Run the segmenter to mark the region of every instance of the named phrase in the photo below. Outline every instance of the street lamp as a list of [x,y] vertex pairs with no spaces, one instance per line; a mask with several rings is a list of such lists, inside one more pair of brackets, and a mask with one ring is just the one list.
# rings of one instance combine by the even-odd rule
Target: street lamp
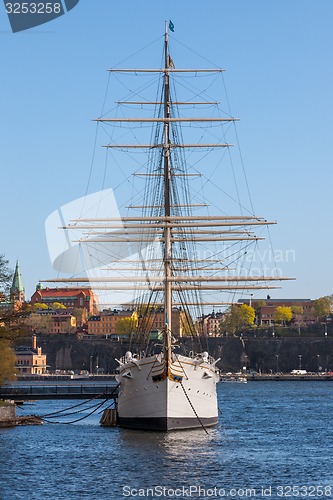
[[247,364],[248,356],[246,355],[244,356],[245,360],[245,366],[243,366],[243,371],[245,371],[246,373],[247,369]]
[[279,366],[278,364],[279,360],[279,356],[280,355],[276,354],[276,372],[278,375],[279,371]]
[[299,370],[303,369],[302,368],[302,355],[298,355],[299,359]]
[[326,338],[328,334],[327,333],[327,323],[325,323],[325,333],[324,331],[325,336]]
[[92,374],[92,363],[93,357],[91,354],[90,359],[90,374]]
[[321,355],[317,354],[318,366],[318,374],[320,370],[320,356]]

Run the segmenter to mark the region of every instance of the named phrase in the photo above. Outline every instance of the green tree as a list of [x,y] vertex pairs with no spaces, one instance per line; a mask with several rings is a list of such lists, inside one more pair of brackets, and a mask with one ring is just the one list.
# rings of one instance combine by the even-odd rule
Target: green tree
[[299,315],[298,316],[303,314],[304,312],[303,307],[295,305],[293,305],[292,307],[291,305],[291,309],[293,316]]
[[318,319],[322,317],[326,316],[330,314],[332,305],[332,301],[331,297],[327,296],[326,296],[319,298],[314,301],[314,309],[316,316]]
[[35,308],[33,309],[48,309],[48,306],[47,305],[43,303],[37,303],[39,302],[35,303],[33,307]]
[[74,315],[76,319],[76,323],[78,327],[82,327],[83,325],[87,323],[88,317],[88,313],[86,309],[84,308],[74,308],[73,311],[73,317]]
[[12,379],[15,375],[15,367],[16,359],[15,354],[11,347],[12,344],[17,337],[27,335],[27,328],[22,321],[29,313],[24,308],[19,311],[8,310],[3,312],[0,318],[0,385]]
[[223,330],[229,333],[234,334],[249,326],[253,325],[255,317],[255,312],[254,308],[245,304],[240,305],[236,305],[236,304],[231,306],[225,315],[221,325]]
[[[25,334],[26,330],[22,322],[22,317],[26,317],[28,311],[24,308],[19,311],[15,311],[12,309],[2,309],[0,317],[0,385],[12,379],[15,375],[15,368],[16,358],[11,346],[12,341],[21,334]],[[0,301],[6,301],[9,295],[13,274],[12,270],[8,266],[8,261],[2,253],[0,256]]]
[[292,318],[292,312],[291,307],[283,306],[277,306],[274,312],[274,321],[277,322],[285,324],[286,322],[290,322]]
[[116,323],[116,333],[120,335],[129,335],[135,331],[137,326],[137,319],[132,317],[126,317],[119,319]]
[[253,306],[257,312],[261,307],[267,306],[266,305],[266,301],[264,300],[256,300],[254,301],[253,302]]
[[0,386],[6,382],[12,380],[15,376],[15,366],[16,358],[14,353],[10,345],[10,341],[4,338],[0,338],[0,354],[1,358],[0,369]]
[[52,307],[52,309],[56,310],[61,309],[66,309],[66,306],[58,302],[53,302]]
[[302,306],[294,305],[292,307],[291,305],[292,317],[293,321],[296,322],[302,321],[303,319],[304,310]]
[[195,326],[191,317],[187,316],[183,318],[181,318],[181,326],[182,336],[191,336],[196,335],[196,331]]

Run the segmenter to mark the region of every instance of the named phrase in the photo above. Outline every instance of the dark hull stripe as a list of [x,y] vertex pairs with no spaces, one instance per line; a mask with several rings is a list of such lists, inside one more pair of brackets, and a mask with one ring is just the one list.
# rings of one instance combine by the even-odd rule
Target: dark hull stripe
[[[197,418],[177,418],[167,417],[138,418],[118,417],[118,422],[121,427],[135,429],[159,431],[164,431],[199,428],[201,427],[201,425]],[[218,417],[211,417],[209,418],[202,418],[200,419],[204,427],[216,425],[218,421]]]

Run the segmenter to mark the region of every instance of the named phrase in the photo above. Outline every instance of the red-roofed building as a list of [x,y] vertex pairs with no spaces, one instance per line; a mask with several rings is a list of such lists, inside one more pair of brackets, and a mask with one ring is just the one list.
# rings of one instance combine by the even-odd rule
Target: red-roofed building
[[97,298],[93,291],[89,289],[75,288],[42,288],[39,284],[31,299],[31,304],[32,306],[37,303],[43,303],[50,307],[51,307],[54,302],[58,302],[68,308],[74,309],[77,308],[85,308],[89,314],[96,314],[97,310]]

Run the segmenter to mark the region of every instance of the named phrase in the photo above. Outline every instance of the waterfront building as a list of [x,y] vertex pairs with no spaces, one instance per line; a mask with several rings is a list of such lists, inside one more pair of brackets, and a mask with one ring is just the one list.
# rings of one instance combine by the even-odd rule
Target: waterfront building
[[36,335],[32,335],[32,347],[20,346],[15,349],[16,363],[16,369],[19,374],[31,374],[38,375],[45,374],[47,370],[46,355],[42,353],[42,348],[37,346],[37,340]]

